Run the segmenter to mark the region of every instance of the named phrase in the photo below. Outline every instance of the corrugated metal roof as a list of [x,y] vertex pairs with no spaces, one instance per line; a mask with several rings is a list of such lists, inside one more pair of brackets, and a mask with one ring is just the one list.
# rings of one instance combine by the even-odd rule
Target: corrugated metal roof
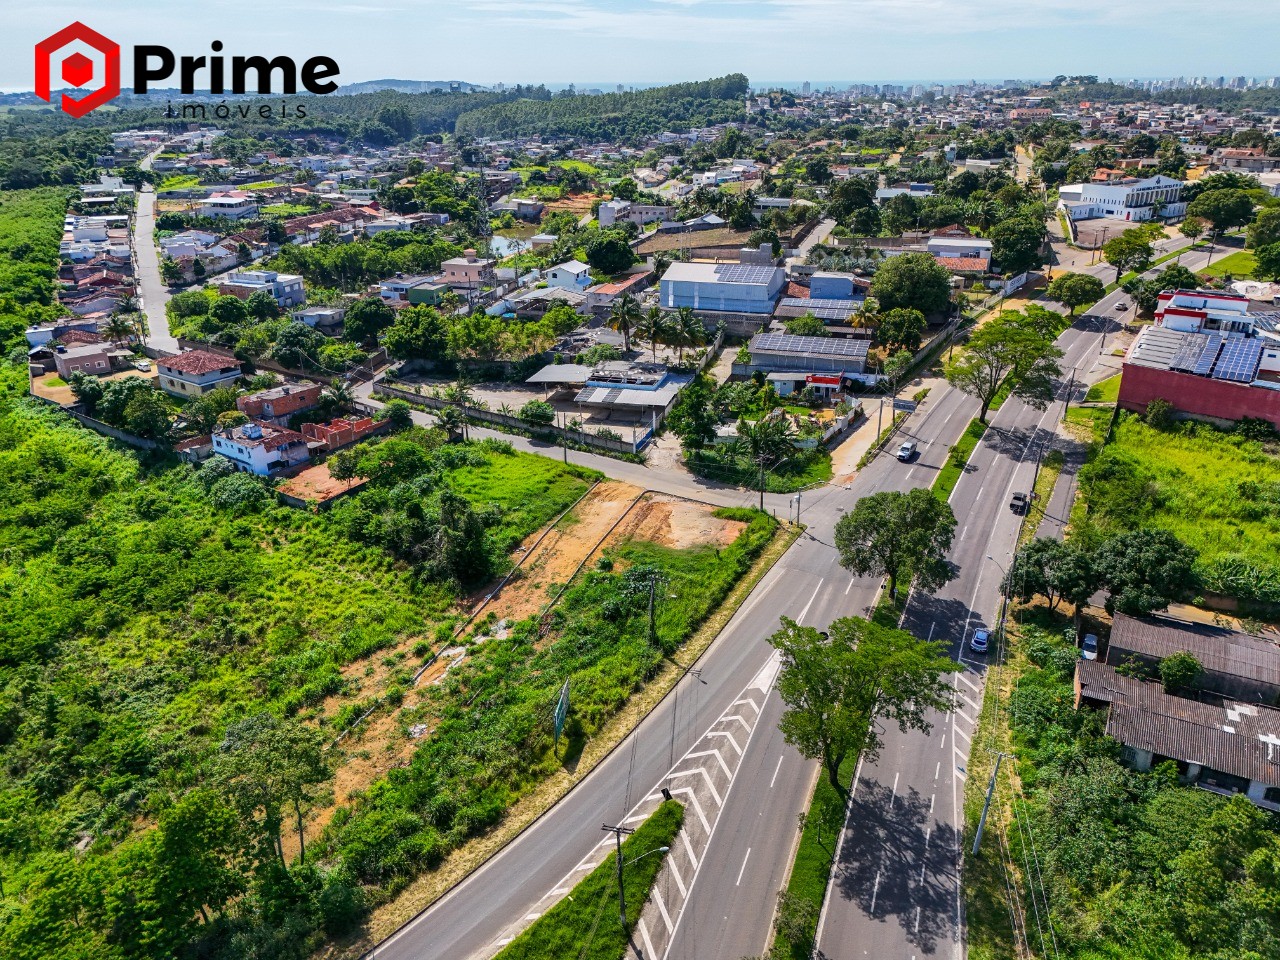
[[1225,675],[1243,677],[1280,687],[1280,647],[1246,634],[1204,624],[1196,624],[1165,618],[1138,619],[1117,613],[1113,620],[1108,657],[1112,661],[1112,651],[1125,651],[1161,659],[1177,652],[1186,652],[1195,656],[1205,670]]
[[1121,676],[1109,665],[1081,660],[1077,665],[1077,679],[1084,697],[1109,703],[1106,734],[1125,745],[1271,785],[1280,785],[1280,710],[1232,701],[1217,706],[1170,695],[1158,684]]

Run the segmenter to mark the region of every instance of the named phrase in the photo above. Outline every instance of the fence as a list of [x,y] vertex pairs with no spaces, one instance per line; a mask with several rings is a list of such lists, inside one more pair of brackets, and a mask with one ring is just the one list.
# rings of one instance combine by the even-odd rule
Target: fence
[[518,417],[481,408],[457,404],[423,393],[417,393],[405,388],[387,385],[384,381],[378,380],[373,384],[373,393],[377,396],[400,399],[435,410],[458,409],[468,418],[484,423],[488,423],[525,433],[555,437],[583,446],[599,449],[609,453],[634,455],[639,453],[652,438],[652,430],[633,441],[597,435],[586,431],[564,428],[551,424],[545,425],[533,424]]
[[64,408],[65,412],[84,426],[102,435],[142,450],[151,451],[159,449],[168,449],[168,447],[155,441],[140,437],[128,432],[111,426],[105,423],[73,410]]

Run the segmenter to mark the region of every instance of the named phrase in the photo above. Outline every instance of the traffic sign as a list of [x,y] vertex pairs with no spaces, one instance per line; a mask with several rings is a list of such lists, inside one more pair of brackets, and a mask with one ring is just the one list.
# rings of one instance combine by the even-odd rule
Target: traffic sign
[[554,736],[557,745],[566,721],[569,708],[569,680],[566,679],[561,689],[559,697],[554,714]]
[[917,406],[916,402],[912,400],[898,399],[894,399],[892,404],[894,412],[914,412]]

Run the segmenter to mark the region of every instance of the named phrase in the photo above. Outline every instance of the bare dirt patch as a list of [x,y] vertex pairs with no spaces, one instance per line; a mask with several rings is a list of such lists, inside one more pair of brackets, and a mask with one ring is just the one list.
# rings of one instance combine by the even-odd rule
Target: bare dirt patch
[[649,494],[623,521],[609,538],[610,543],[641,540],[677,549],[703,545],[727,546],[734,541],[746,524],[739,521],[727,520],[714,516],[713,509],[701,504],[659,494]]
[[348,482],[332,478],[327,462],[309,467],[290,478],[278,488],[280,492],[304,501],[311,500],[322,503],[363,486],[365,481]]

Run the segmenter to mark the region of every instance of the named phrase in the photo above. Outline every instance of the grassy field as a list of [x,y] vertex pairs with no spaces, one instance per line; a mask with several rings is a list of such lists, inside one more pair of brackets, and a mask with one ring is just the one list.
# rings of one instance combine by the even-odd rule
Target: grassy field
[[156,189],[159,193],[197,188],[202,184],[200,180],[196,175],[174,174],[165,176],[163,180],[157,185]]
[[961,437],[951,449],[947,460],[935,478],[932,487],[935,496],[943,502],[947,502],[965,468],[971,455],[987,429],[986,425],[975,419],[969,423]]
[[1214,261],[1205,268],[1196,272],[1201,277],[1224,277],[1229,275],[1237,279],[1251,278],[1256,267],[1256,261],[1251,251],[1243,250],[1231,254]]
[[[1280,588],[1280,561],[1275,548],[1280,539],[1280,459],[1258,442],[1202,424],[1186,421],[1167,431],[1154,430],[1135,415],[1121,415],[1113,440],[1081,474],[1081,489],[1095,522],[1105,530],[1151,526],[1169,529],[1200,553],[1200,565],[1211,589],[1248,599],[1266,599]],[[1240,568],[1228,576],[1227,567]]]
[[[832,474],[831,454],[824,448],[810,451],[798,451],[783,465],[766,472],[765,487],[767,492],[788,493],[831,480]],[[759,489],[759,471],[755,466],[714,448],[689,454],[685,462],[690,471],[696,475],[750,489]]]
[[306,205],[286,202],[267,205],[260,208],[264,215],[287,218],[307,215],[314,212],[313,208]]
[[[494,960],[560,960],[571,957],[580,960],[620,960],[629,953],[629,938],[618,920],[617,853],[612,853],[566,896],[503,949]],[[683,806],[675,801],[666,801],[623,842],[621,849],[628,928],[634,930],[666,855],[652,852],[671,846],[683,822]]]
[[1106,403],[1113,404],[1117,402],[1121,378],[1118,374],[1090,387],[1085,398],[1086,402]]

